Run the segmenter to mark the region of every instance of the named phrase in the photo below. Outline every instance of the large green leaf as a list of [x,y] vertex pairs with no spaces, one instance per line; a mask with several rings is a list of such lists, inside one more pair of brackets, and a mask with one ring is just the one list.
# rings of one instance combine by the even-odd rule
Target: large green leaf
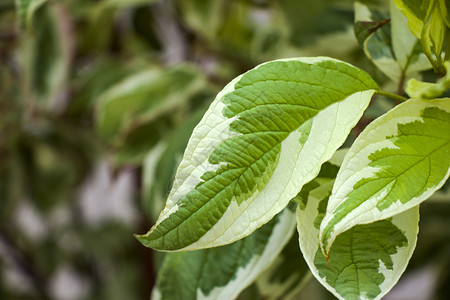
[[330,179],[327,182],[310,191],[304,206],[300,205],[297,210],[297,216],[300,247],[307,263],[316,279],[339,299],[380,299],[393,287],[405,269],[416,245],[419,217],[418,206],[392,218],[365,225],[358,225],[338,237],[332,246],[327,257],[321,252],[319,240],[319,227],[326,211],[327,203],[330,196],[334,180]]
[[314,178],[319,171],[321,164],[329,159],[339,146],[343,143],[352,127],[357,123],[377,87],[368,74],[348,64],[325,57],[313,58],[298,58],[273,61],[260,65],[235,79],[220,92],[192,134],[166,205],[155,226],[147,234],[137,237],[144,245],[161,250],[186,250],[223,245],[243,238],[267,222],[285,207],[291,198],[297,194],[303,184]]
[[191,299],[234,299],[266,269],[276,258],[293,234],[296,222],[295,215],[295,204],[286,209],[272,220],[249,236],[232,244],[220,247],[180,253],[168,253],[159,273],[156,287],[153,292],[152,299],[178,300]]
[[450,62],[448,60],[443,64],[447,71],[446,75],[442,78],[441,78],[435,83],[424,82],[413,79],[407,82],[407,86],[405,90],[408,95],[412,98],[429,99],[440,97],[446,90],[450,89]]
[[444,184],[450,173],[450,99],[438,100],[410,100],[398,106],[373,122],[362,132],[350,149],[341,167],[328,204],[327,213],[321,225],[321,241],[324,252],[329,253],[332,244],[336,237],[358,224],[370,223],[390,217],[405,211],[419,204],[425,200]]

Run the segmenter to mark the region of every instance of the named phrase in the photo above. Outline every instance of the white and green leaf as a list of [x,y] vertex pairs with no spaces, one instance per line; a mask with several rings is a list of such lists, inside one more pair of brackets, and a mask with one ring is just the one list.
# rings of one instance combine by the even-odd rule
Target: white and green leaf
[[152,295],[153,300],[161,299],[168,300],[201,299],[234,299],[266,269],[272,264],[293,235],[296,223],[295,212],[295,205],[291,205],[274,218],[251,235],[230,245],[208,249],[178,253],[167,253],[159,273],[157,283]]
[[[300,251],[298,242],[299,238],[298,234],[295,234],[286,246],[281,253],[271,265],[269,269],[260,276],[256,282],[261,296],[265,299],[288,299],[295,295],[311,278],[309,269],[303,258],[300,257]],[[322,185],[331,181],[336,177],[340,165],[348,149],[340,149],[335,152],[332,158],[323,164],[319,173],[315,178],[305,185],[297,196],[292,199],[292,202],[296,202],[303,209],[305,208],[309,197],[309,193]]]
[[393,287],[404,271],[416,245],[419,218],[418,207],[413,208],[401,214],[388,219],[365,225],[358,225],[340,235],[333,244],[327,257],[321,252],[319,239],[320,225],[324,216],[333,185],[334,180],[330,180],[309,192],[309,196],[304,206],[299,205],[297,211],[297,217],[300,247],[307,263],[313,274],[319,282],[339,299],[380,299]]
[[408,95],[412,98],[427,99],[431,99],[439,97],[447,90],[450,89],[450,62],[448,61],[444,62],[445,70],[447,70],[446,75],[435,83],[424,82],[413,79],[407,82],[407,86],[405,90]]
[[359,2],[354,2],[355,18],[355,30],[360,43],[363,46],[364,52],[369,59],[387,76],[395,82],[399,82],[402,75],[402,67],[396,59],[391,44],[391,31],[390,26],[387,21],[389,17],[380,13]]
[[407,20],[405,16],[401,12],[394,3],[394,1],[390,0],[391,36],[392,47],[396,60],[403,70],[405,79],[415,76],[417,72],[431,69],[432,67],[426,56],[421,49],[419,40],[411,33],[408,27]]
[[301,290],[312,277],[308,267],[301,255],[298,242],[298,234],[295,233],[290,240],[268,269],[259,276],[256,282],[261,297],[266,300],[273,300],[290,299]]
[[349,150],[338,174],[328,205],[326,215],[321,225],[321,242],[324,253],[328,253],[336,237],[358,224],[366,224],[385,219],[405,211],[423,202],[444,184],[450,173],[450,99],[418,100],[412,99],[400,105],[374,121],[363,131]]
[[449,5],[447,0],[428,0],[424,1],[416,0],[395,0],[395,4],[405,16],[407,18],[410,31],[421,41],[422,49],[432,64],[436,72],[441,73],[445,72],[443,65],[442,55],[444,46],[448,41],[449,20],[448,11]]
[[417,38],[409,31],[406,19],[391,0],[390,5],[390,19],[385,15],[372,9],[368,6],[359,2],[355,2],[354,6],[355,10],[355,30],[366,55],[384,74],[397,83],[407,78],[413,77],[417,77],[417,72],[430,69],[431,65],[426,57],[422,52]]
[[165,251],[182,250],[191,250],[228,244],[248,235],[279,213],[304,185],[316,176],[322,164],[329,159],[339,146],[344,142],[352,127],[357,123],[375,91],[378,87],[368,74],[348,64],[325,57],[313,58],[299,58],[273,61],[258,66],[233,80],[218,95],[192,134],[165,207],[156,224],[148,233],[137,237],[146,246]]
[[430,4],[430,0],[394,0],[395,5],[399,8],[400,11],[404,14],[408,21],[408,23],[411,33],[420,39],[421,37],[423,27],[429,4]]
[[156,220],[164,206],[178,166],[182,159],[184,150],[186,147],[189,138],[195,126],[200,120],[207,107],[202,107],[195,112],[183,125],[173,130],[171,134],[160,141],[149,151],[144,160],[143,166],[142,187],[142,206],[148,217],[152,220]]

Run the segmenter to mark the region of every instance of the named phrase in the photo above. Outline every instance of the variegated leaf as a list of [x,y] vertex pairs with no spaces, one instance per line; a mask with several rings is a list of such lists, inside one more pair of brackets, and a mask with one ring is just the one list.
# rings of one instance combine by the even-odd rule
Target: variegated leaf
[[419,218],[418,207],[413,208],[401,214],[388,219],[365,225],[358,225],[338,237],[330,249],[328,256],[324,256],[320,248],[319,237],[319,227],[325,213],[328,200],[330,196],[334,180],[330,179],[328,181],[310,192],[304,206],[298,205],[297,216],[300,248],[310,269],[319,282],[339,299],[380,299],[394,286],[405,269],[416,245]]
[[422,52],[417,38],[410,33],[405,17],[391,1],[390,10],[390,20],[388,15],[384,15],[359,2],[355,2],[355,30],[366,55],[383,73],[395,82],[399,82],[407,78],[416,77],[419,71],[430,69],[431,65],[426,57]]
[[298,192],[302,185],[315,177],[322,163],[328,160],[345,139],[364,111],[377,87],[368,74],[348,64],[325,57],[313,58],[299,58],[274,61],[260,65],[235,79],[220,92],[192,134],[165,207],[156,224],[147,234],[137,237],[144,245],[161,250],[191,250],[228,244],[249,235],[283,209]]
[[163,70],[155,67],[146,69],[135,74],[130,75],[106,90],[98,97],[97,114],[97,129],[101,136],[116,150],[114,160],[115,164],[134,163],[141,161],[146,153],[163,137],[167,135],[170,127],[176,116],[188,109],[192,97],[205,89],[205,81],[200,71],[189,65],[181,65]]
[[431,99],[439,97],[448,89],[450,89],[450,61],[445,61],[444,66],[447,71],[446,75],[435,83],[424,82],[413,79],[407,82],[407,86],[405,90],[408,95],[412,98]]
[[142,188],[142,205],[148,217],[152,220],[156,220],[163,208],[176,172],[177,167],[181,161],[184,150],[188,142],[189,137],[195,126],[200,120],[206,110],[206,107],[201,107],[181,126],[177,128],[168,136],[162,140],[147,154],[143,165]]
[[362,132],[348,152],[337,177],[327,208],[327,213],[321,225],[321,241],[323,252],[327,254],[336,237],[356,225],[370,223],[396,215],[418,205],[429,197],[444,184],[450,173],[450,99],[438,100],[410,100],[398,106],[373,122]]
[[275,300],[290,299],[301,290],[312,277],[308,267],[303,258],[300,251],[298,241],[298,234],[294,234],[288,243],[266,271],[260,275],[256,282],[259,291],[262,299],[269,300]]
[[[299,237],[295,234],[268,270],[261,275],[257,282],[258,288],[263,298],[268,300],[273,299],[288,299],[295,295],[309,280],[311,276],[308,267],[300,256],[300,252],[298,243]],[[301,191],[292,201],[298,203],[300,207],[305,208],[309,197],[309,193],[324,183],[328,183],[336,177],[340,165],[348,149],[341,149],[336,151],[331,159],[323,164],[319,173],[315,179],[304,185]]]
[[295,214],[295,205],[291,205],[278,215],[251,235],[230,245],[208,249],[179,253],[168,253],[159,273],[156,287],[153,292],[152,299],[176,300],[195,299],[221,299],[225,300],[234,299],[264,271],[276,258],[294,233],[296,221]]

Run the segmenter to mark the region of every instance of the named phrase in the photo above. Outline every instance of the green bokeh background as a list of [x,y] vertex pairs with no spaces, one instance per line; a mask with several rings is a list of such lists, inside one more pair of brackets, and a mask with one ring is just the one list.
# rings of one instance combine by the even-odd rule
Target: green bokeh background
[[[267,60],[298,56],[329,56],[346,61],[369,72],[380,85],[389,84],[387,79],[364,55],[353,33],[353,0],[71,0],[25,1],[1,0],[0,5],[0,299],[148,299],[164,255],[143,247],[131,234],[146,232],[155,221],[171,186],[175,171],[192,130],[216,95],[234,77]],[[423,205],[418,246],[406,274],[389,299],[410,298],[411,289],[424,289],[430,284],[428,299],[449,299],[450,269],[450,193],[448,184],[432,200]],[[379,96],[372,104],[347,141],[347,146],[371,120],[390,109],[394,103]],[[316,280],[310,280],[294,299],[334,299]],[[241,294],[240,299],[264,299],[255,284]],[[386,11],[386,2],[368,1]],[[422,286],[406,284],[418,276]],[[17,9],[16,2],[25,5]]]

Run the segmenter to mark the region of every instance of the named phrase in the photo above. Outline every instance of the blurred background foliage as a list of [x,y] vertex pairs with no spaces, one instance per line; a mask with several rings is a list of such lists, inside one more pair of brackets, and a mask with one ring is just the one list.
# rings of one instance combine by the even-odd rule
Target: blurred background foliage
[[[262,62],[283,57],[325,55],[344,60],[366,70],[386,89],[396,89],[365,55],[353,33],[354,11],[350,0],[30,0],[1,0],[0,5],[0,299],[148,299],[164,255],[142,247],[131,234],[146,232],[155,221],[169,191],[174,174],[192,130],[219,90],[234,77]],[[423,205],[420,236],[417,250],[404,277],[386,299],[449,299],[450,269],[450,189],[448,184],[430,201]],[[347,144],[373,119],[393,107],[393,102],[378,96],[351,135]],[[294,299],[333,299],[314,279],[302,284],[304,290]],[[263,278],[243,292],[240,299],[261,299],[267,292],[267,280]],[[386,12],[386,1],[364,1]],[[303,259],[290,255],[288,248],[286,254],[300,268],[304,267]]]

